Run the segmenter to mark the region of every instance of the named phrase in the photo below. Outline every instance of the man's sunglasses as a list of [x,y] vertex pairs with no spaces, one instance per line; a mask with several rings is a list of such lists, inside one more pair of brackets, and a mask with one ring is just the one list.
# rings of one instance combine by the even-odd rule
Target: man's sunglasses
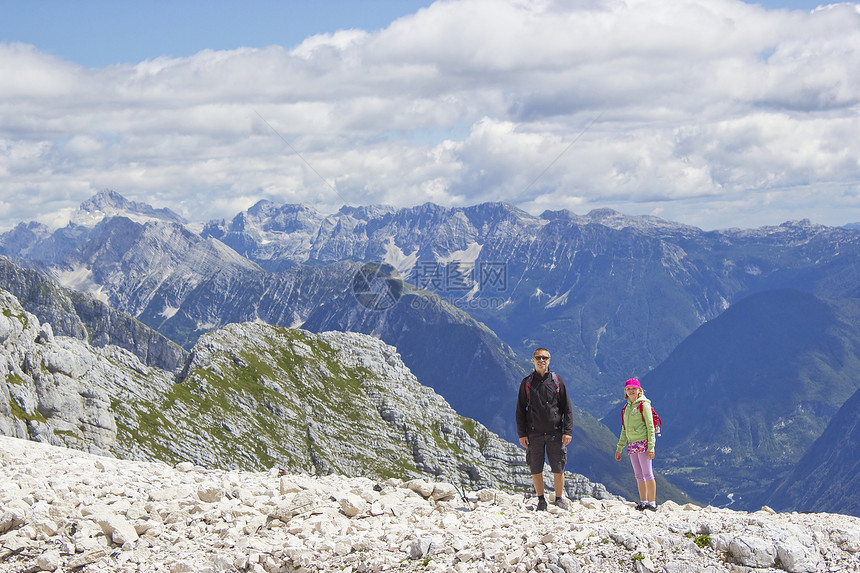
[[537,360],[547,360],[547,361],[551,358],[548,356],[534,356],[534,359]]

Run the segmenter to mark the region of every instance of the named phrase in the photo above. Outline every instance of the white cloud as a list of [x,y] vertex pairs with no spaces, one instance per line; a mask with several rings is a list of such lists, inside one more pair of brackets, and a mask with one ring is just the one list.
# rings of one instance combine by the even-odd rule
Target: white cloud
[[860,12],[857,4],[836,4],[810,12],[770,11],[734,0],[586,0],[578,2],[461,0],[440,1],[377,32],[354,30],[310,37],[291,51],[278,46],[202,52],[187,58],[163,58],[91,70],[18,44],[0,44],[0,204],[0,231],[26,219],[58,220],[95,191],[109,186],[131,199],[173,209],[195,220],[230,217],[258,199],[309,203],[329,212],[343,203],[411,205],[432,201],[453,206],[502,199],[532,211],[567,208],[578,211],[607,206],[635,214],[651,213],[708,228],[768,224],[807,217],[832,225],[859,220],[860,142]]

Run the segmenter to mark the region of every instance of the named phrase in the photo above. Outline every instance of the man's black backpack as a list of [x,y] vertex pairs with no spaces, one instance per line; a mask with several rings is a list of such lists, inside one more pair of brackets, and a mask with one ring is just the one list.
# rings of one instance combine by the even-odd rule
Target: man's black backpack
[[[560,394],[560,387],[556,373],[550,372],[552,380],[556,387],[558,400],[561,401]],[[534,372],[527,377],[526,384],[526,392],[527,400],[530,400],[530,391],[531,387],[532,379]]]

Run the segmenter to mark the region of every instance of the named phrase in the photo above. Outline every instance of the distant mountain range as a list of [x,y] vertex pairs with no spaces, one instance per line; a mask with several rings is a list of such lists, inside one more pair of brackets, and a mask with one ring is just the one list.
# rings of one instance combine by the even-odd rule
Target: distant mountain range
[[[667,423],[664,465],[670,477],[699,498],[735,493],[750,503],[760,500],[762,483],[784,479],[855,388],[853,380],[838,382],[853,358],[854,333],[849,323],[860,297],[859,232],[802,221],[758,229],[709,232],[651,217],[631,217],[606,209],[580,216],[563,210],[534,216],[501,202],[452,209],[430,204],[401,209],[382,206],[347,208],[325,216],[306,206],[261,202],[230,220],[192,224],[169,212],[126,201],[114,192],[104,192],[87,201],[67,227],[55,231],[27,222],[0,236],[0,254],[52,277],[67,288],[88,292],[189,350],[205,332],[231,323],[256,321],[311,330],[351,330],[371,334],[396,347],[419,380],[437,390],[458,411],[511,440],[515,387],[530,368],[528,359],[534,346],[547,346],[553,354],[552,367],[567,380],[580,411],[578,426],[584,432],[575,459],[588,468],[602,468],[614,437],[598,420],[619,406],[621,382],[632,375],[642,376]],[[743,355],[760,334],[776,341],[755,366],[761,389],[787,378],[783,365],[806,356],[802,392],[790,394],[779,409],[783,417],[773,422],[760,392],[751,392],[749,404],[720,410],[749,421],[763,416],[767,423],[812,425],[797,434],[768,429],[781,443],[747,441],[762,428],[731,432],[719,448],[732,448],[717,479],[706,482],[688,468],[717,462],[711,447],[702,459],[696,445],[712,439],[702,428],[702,418],[684,412],[692,406],[672,396],[694,396],[701,381],[681,367],[659,375],[666,359],[681,360],[683,343],[703,337],[735,315],[746,317],[757,297],[772,291],[806,294],[807,304],[791,298],[785,305],[800,304],[798,313],[831,311],[829,346],[843,352],[822,352],[817,331],[798,331],[792,339],[763,334],[781,328],[771,313],[754,313],[728,330],[743,343],[720,346],[724,365],[750,363]],[[739,365],[723,385],[714,385],[714,403],[726,403],[749,387]],[[630,481],[629,468],[610,462],[602,471],[613,479]],[[356,278],[366,276],[367,266],[390,270],[367,283],[358,290]],[[711,361],[707,345],[693,346],[699,355],[683,359],[691,363]],[[733,428],[730,415],[714,427]],[[710,348],[726,339],[716,336]]]

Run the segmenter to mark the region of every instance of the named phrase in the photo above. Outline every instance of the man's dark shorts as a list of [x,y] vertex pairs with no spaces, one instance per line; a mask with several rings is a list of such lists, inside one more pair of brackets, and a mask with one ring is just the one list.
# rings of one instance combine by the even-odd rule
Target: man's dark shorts
[[529,442],[527,449],[526,458],[531,474],[538,474],[543,473],[545,455],[548,460],[550,468],[553,473],[563,473],[566,464],[567,456],[567,447],[562,445],[562,433],[554,433],[552,434],[532,434],[528,436]]

